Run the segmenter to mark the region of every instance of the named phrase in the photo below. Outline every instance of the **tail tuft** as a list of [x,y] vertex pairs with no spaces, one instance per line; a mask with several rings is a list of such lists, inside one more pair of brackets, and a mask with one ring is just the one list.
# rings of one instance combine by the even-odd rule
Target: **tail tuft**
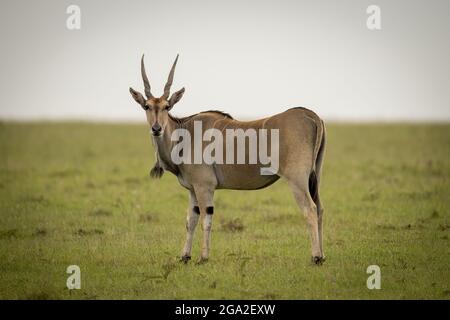
[[164,172],[164,169],[158,165],[156,165],[151,169],[150,173],[150,177],[156,179],[157,179],[161,178]]

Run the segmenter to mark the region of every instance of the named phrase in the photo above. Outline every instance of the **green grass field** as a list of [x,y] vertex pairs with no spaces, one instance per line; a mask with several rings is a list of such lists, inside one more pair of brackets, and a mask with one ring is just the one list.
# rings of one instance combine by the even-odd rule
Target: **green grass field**
[[[147,127],[142,125],[89,124],[83,123],[2,123],[0,128],[0,298],[7,299],[356,299],[450,298],[450,125],[362,124],[329,124],[327,149],[321,192],[325,210],[324,248],[327,260],[321,268],[310,263],[310,245],[305,222],[286,183],[282,181],[260,191],[216,191],[211,254],[208,264],[195,265],[200,252],[201,228],[197,228],[192,261],[187,266],[178,262],[185,236],[185,223],[188,195],[171,174],[166,173],[161,180],[151,180],[148,175],[154,158]],[[81,267],[81,290],[66,289],[66,267],[73,264]],[[368,265],[378,265],[381,269],[381,290],[369,290],[366,286]]]

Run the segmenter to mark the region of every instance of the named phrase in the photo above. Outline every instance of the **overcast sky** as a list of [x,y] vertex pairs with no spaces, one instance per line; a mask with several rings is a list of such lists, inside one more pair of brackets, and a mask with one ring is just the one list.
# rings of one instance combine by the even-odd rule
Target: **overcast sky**
[[[334,1],[210,1],[153,0],[141,1],[47,1],[2,0],[0,12],[1,55],[0,64],[0,119],[54,119],[131,120],[146,121],[143,112],[128,93],[129,86],[143,92],[139,66],[141,53],[145,53],[147,70],[154,95],[160,95],[174,57],[180,54],[172,91],[185,86],[187,92],[173,110],[174,115],[186,115],[209,109],[221,109],[238,118],[251,118],[274,114],[295,106],[304,106],[312,109],[325,119],[338,120],[450,120],[450,1],[370,1],[360,0]],[[81,7],[81,30],[70,30],[66,28],[67,8],[71,3]],[[371,3],[381,7],[381,30],[368,30],[366,9]]]

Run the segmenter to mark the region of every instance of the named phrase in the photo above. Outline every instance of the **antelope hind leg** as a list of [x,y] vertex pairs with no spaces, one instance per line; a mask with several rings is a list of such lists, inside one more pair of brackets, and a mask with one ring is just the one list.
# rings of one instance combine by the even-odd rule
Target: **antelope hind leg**
[[321,265],[324,261],[324,259],[320,243],[319,228],[319,220],[317,208],[316,204],[313,201],[307,188],[301,188],[297,185],[291,182],[291,186],[296,200],[298,205],[303,212],[306,219],[308,225],[311,242],[312,262],[317,265]]

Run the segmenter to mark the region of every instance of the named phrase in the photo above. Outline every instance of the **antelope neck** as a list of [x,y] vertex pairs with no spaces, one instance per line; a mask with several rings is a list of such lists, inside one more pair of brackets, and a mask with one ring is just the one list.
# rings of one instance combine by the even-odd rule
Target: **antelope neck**
[[171,139],[172,132],[178,127],[176,122],[169,117],[163,133],[160,137],[152,137],[156,148],[157,157],[159,162],[163,169],[167,170],[177,175],[179,171],[177,165],[174,164],[171,159],[171,151],[173,146],[175,142],[172,142]]

